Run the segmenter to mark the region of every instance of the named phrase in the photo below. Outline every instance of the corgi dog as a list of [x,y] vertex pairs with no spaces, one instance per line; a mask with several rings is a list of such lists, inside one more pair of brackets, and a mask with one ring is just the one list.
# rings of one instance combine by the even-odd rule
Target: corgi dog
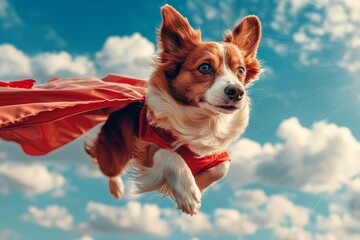
[[222,42],[202,42],[200,31],[192,28],[187,19],[168,4],[161,8],[162,23],[158,33],[158,43],[159,49],[154,70],[147,84],[147,91],[144,102],[132,103],[120,110],[111,114],[102,127],[93,143],[86,145],[86,150],[99,165],[100,170],[109,178],[109,188],[112,195],[119,199],[124,193],[124,184],[120,176],[127,167],[131,166],[139,192],[157,191],[171,197],[177,203],[177,208],[188,214],[193,215],[197,213],[201,204],[202,192],[213,183],[226,175],[230,165],[229,157],[226,151],[230,143],[237,139],[245,130],[249,121],[249,109],[250,101],[246,89],[258,76],[261,71],[260,64],[256,57],[261,35],[261,24],[257,16],[247,16],[231,31],[226,33]]

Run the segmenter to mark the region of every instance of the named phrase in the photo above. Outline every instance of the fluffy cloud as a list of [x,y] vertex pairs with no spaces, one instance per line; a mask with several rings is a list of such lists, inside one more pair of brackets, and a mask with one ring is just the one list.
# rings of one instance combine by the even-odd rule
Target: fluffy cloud
[[273,230],[273,234],[280,239],[296,239],[297,234],[304,239],[311,234],[304,230],[304,227],[308,226],[310,222],[310,211],[306,208],[295,204],[287,198],[278,194],[268,195],[263,191],[258,189],[250,190],[238,190],[234,195],[230,202],[231,208],[216,208],[212,214],[203,213],[201,212],[197,215],[191,217],[184,215],[178,216],[175,212],[166,216],[172,221],[174,226],[178,227],[181,231],[190,235],[199,234],[219,236],[227,235],[231,236],[254,235],[258,230],[262,229]]
[[329,233],[324,233],[326,234],[316,234],[314,238],[316,240],[336,240],[335,236]]
[[304,207],[296,205],[291,201],[285,197],[280,195],[275,195],[270,197],[264,206],[264,211],[259,211],[254,214],[252,218],[254,222],[255,222],[262,226],[270,228],[277,228],[280,226],[284,226],[288,222],[293,226],[298,227],[302,227],[306,226],[309,222],[309,214],[310,214],[308,209]]
[[257,225],[250,219],[248,215],[242,213],[237,210],[233,209],[216,209],[214,215],[215,220],[214,227],[215,231],[220,234],[233,235],[237,236],[247,234],[254,234],[257,230]]
[[359,220],[354,218],[350,215],[347,213],[331,213],[330,215],[325,217],[326,216],[319,215],[316,220],[317,222],[317,227],[319,231],[327,232],[334,236],[336,240],[337,239],[356,239],[360,238],[360,229],[359,231],[360,222]]
[[128,235],[150,235],[160,237],[168,236],[172,233],[178,230],[190,236],[199,234],[210,236],[234,236],[253,235],[260,229],[273,230],[274,235],[281,239],[292,239],[285,236],[305,236],[308,234],[303,228],[309,224],[309,210],[295,204],[291,201],[283,196],[277,195],[268,195],[260,190],[242,190],[237,192],[234,200],[242,201],[246,199],[266,199],[266,202],[262,201],[257,201],[257,205],[246,203],[237,208],[218,208],[211,214],[201,212],[194,216],[185,215],[173,209],[161,209],[157,205],[147,204],[142,204],[136,201],[128,201],[125,206],[119,207],[91,201],[86,205],[86,212],[90,215],[89,220],[79,224],[75,224],[72,216],[66,208],[55,205],[47,206],[43,210],[31,205],[28,209],[28,212],[22,215],[21,220],[32,222],[47,228],[59,228],[65,230],[74,230],[86,233],[81,239],[93,239],[88,234],[100,233]]
[[295,204],[289,199],[284,196],[278,194],[268,195],[262,190],[256,189],[240,190],[236,191],[233,198],[230,202],[232,206],[239,208],[244,213],[243,215],[247,221],[254,223],[253,230],[260,229],[269,229],[273,230],[274,239],[288,239],[286,240],[295,239],[293,240],[304,239],[304,240],[311,239],[311,233],[303,229],[310,224],[310,216],[311,214],[309,209]]
[[99,67],[100,73],[104,75],[111,73],[115,73],[125,75],[135,76],[142,78],[147,78],[150,74],[152,70],[151,63],[151,58],[155,51],[155,45],[147,39],[142,36],[138,32],[130,36],[121,37],[117,36],[111,36],[107,38],[103,47],[100,51],[96,53],[96,62]]
[[10,44],[4,44],[0,45],[0,79],[5,80],[11,80],[23,78],[35,78],[41,80],[45,80],[57,77],[70,77],[93,76],[102,77],[110,73],[125,75],[148,79],[152,70],[152,56],[155,51],[155,45],[138,33],[132,34],[134,35],[121,37],[117,36],[111,36],[106,40],[102,49],[95,54],[95,59],[85,55],[72,55],[66,51],[56,52],[45,52],[32,56],[26,54],[21,50]]
[[48,206],[43,210],[31,205],[28,209],[28,212],[23,215],[22,215],[21,219],[24,221],[28,221],[33,222],[41,226],[48,228],[59,228],[63,230],[69,230],[72,228],[73,224],[73,216],[68,212],[66,208],[58,206],[59,205],[52,205]]
[[319,233],[324,233],[317,236],[316,240],[321,239],[329,240],[338,239],[360,239],[360,228],[359,230],[360,222],[360,178],[355,178],[346,185],[341,193],[333,198],[333,200],[328,209],[329,215],[317,215],[316,219],[316,223]]
[[77,239],[78,240],[94,240],[91,236],[87,235],[83,235],[83,236]]
[[[267,195],[264,191],[257,189],[253,190],[239,190],[234,193],[234,196],[231,200],[231,205],[241,209],[249,214],[250,219],[258,225],[265,228],[277,228],[287,223],[295,227],[302,227],[306,226],[309,222],[309,217],[310,213],[308,209],[304,207],[295,204],[284,196],[276,194],[271,196]],[[281,205],[281,208],[277,207]]]
[[29,57],[20,50],[10,44],[2,44],[4,45],[0,45],[0,79],[24,78],[31,76],[32,72],[31,65],[31,61]]
[[296,227],[288,228],[281,227],[276,229],[275,230],[273,236],[278,240],[308,240],[312,239],[312,234],[309,232],[301,228]]
[[210,217],[209,215],[202,212],[199,212],[198,214],[194,216],[182,215],[178,217],[175,218],[175,223],[181,230],[183,232],[190,234],[199,234],[208,233],[212,231],[213,229],[212,224],[210,221]]
[[[287,35],[293,34],[293,41],[300,47],[299,56],[302,63],[307,65],[319,62],[316,52],[325,50],[340,49],[336,52],[342,53],[342,58],[337,64],[352,73],[360,71],[360,59],[358,58],[360,51],[360,46],[356,43],[360,37],[358,32],[360,15],[360,5],[357,1],[345,0],[347,1],[329,0],[319,1],[313,5],[308,2],[300,0],[281,0],[278,3],[274,13],[274,18],[270,25],[273,29],[282,34]],[[303,22],[304,16],[307,21]],[[300,28],[297,26],[301,22]]]
[[106,232],[115,234],[130,235],[143,235],[145,234],[157,236],[166,236],[170,234],[170,225],[164,220],[162,210],[156,205],[148,204],[142,205],[138,202],[130,201],[123,207],[119,207],[111,206],[96,202],[89,202],[87,205],[86,210],[91,216],[88,222],[79,225],[80,230],[88,232]]
[[72,56],[67,52],[63,51],[58,53],[41,53],[35,56],[31,59],[33,71],[34,75],[41,79],[47,79],[55,77],[66,77],[91,76],[95,75],[96,71],[93,63],[88,57],[84,56]]
[[347,185],[347,189],[343,196],[343,199],[342,199],[345,204],[346,208],[351,215],[356,218],[360,221],[360,178],[358,178],[353,180]]
[[124,207],[117,207],[95,202],[88,202],[86,209],[87,213],[90,214],[90,218],[87,222],[79,224],[78,230],[86,232],[103,232],[115,234],[130,235],[139,235],[168,236],[177,229],[186,234],[192,236],[197,234],[212,235],[228,235],[237,236],[256,233],[257,225],[253,222],[247,214],[242,213],[236,209],[216,209],[213,214],[209,214],[201,212],[194,216],[189,216],[172,209],[162,209],[155,205],[149,204],[142,204],[136,201],[129,201]]
[[235,206],[236,207],[248,209],[255,209],[264,204],[268,201],[268,196],[261,190],[239,190],[234,193],[234,197],[231,201],[231,205]]
[[341,188],[342,185],[348,183],[350,179],[360,173],[360,166],[357,164],[360,153],[360,142],[356,140],[348,128],[339,126],[322,121],[316,123],[310,128],[303,127],[297,118],[291,118],[283,121],[278,130],[278,136],[285,142],[281,143],[271,144],[267,143],[262,146],[258,143],[247,139],[241,139],[230,148],[230,152],[233,160],[230,176],[233,180],[232,182],[237,186],[252,182],[260,182],[266,185],[283,186],[294,188],[313,193],[328,192],[333,192]]
[[29,56],[11,44],[2,44],[0,47],[0,79],[7,80],[12,80],[22,78],[29,78],[34,77],[40,80],[44,80],[56,77],[68,77],[87,76],[94,75],[96,72],[93,62],[86,56],[72,56],[66,52],[52,53],[46,52],[33,56]]
[[53,196],[57,196],[58,197],[64,194],[63,190],[66,180],[62,175],[55,172],[51,172],[47,167],[39,164],[19,164],[3,162],[2,164],[0,161],[0,183],[1,181],[0,190],[1,193],[8,193],[12,191],[18,191],[23,192],[26,196],[30,197],[35,195],[42,194],[47,192],[51,192]]

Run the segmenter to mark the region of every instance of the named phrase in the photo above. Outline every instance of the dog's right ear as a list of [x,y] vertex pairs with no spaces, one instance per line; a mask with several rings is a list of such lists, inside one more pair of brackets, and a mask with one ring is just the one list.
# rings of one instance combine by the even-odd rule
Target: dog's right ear
[[159,33],[159,45],[160,49],[164,52],[173,54],[180,50],[190,50],[198,44],[201,40],[201,36],[200,32],[193,29],[190,25],[187,19],[185,18],[170,5],[166,4],[161,8],[162,18],[163,18],[161,27]]

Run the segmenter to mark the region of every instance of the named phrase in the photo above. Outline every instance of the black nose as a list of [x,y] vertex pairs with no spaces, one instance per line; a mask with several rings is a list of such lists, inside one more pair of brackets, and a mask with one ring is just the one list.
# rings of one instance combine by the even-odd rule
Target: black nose
[[244,90],[238,87],[233,85],[231,85],[227,86],[224,90],[225,94],[227,95],[230,100],[240,100],[244,94]]

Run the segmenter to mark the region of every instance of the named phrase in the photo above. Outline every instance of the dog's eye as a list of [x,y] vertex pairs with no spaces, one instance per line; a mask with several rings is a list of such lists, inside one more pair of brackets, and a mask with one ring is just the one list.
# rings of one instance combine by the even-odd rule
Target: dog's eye
[[201,64],[198,68],[198,71],[201,73],[206,74],[210,74],[212,71],[213,70],[211,66],[207,63],[205,63]]
[[238,67],[237,70],[236,74],[241,76],[242,75],[245,73],[245,68],[243,67]]

